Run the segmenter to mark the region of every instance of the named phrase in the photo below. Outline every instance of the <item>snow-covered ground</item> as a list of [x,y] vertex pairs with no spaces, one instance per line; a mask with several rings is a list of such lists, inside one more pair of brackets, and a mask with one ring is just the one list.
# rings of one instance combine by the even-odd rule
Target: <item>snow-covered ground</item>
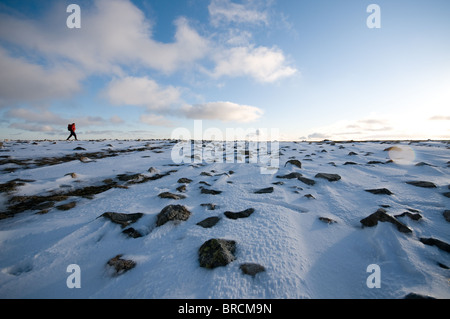
[[[426,245],[419,239],[434,238],[450,244],[450,223],[443,215],[450,207],[450,199],[443,194],[450,192],[450,143],[437,141],[387,143],[379,142],[280,142],[279,170],[272,169],[273,174],[261,174],[260,163],[215,162],[197,164],[193,159],[178,166],[171,158],[175,142],[163,140],[139,141],[5,141],[0,149],[0,214],[0,298],[263,298],[402,298],[410,293],[450,299],[450,253],[435,246]],[[201,245],[212,237],[236,241],[235,260],[225,266],[209,269],[200,267],[198,252]],[[410,233],[400,232],[394,224],[383,221],[372,227],[364,227],[360,221],[383,207],[391,217],[407,212],[423,217],[417,221],[405,216],[395,218],[412,229]],[[125,229],[100,215],[106,212],[145,214],[131,226],[144,236],[132,238],[121,232]],[[185,221],[171,222],[156,228],[156,215],[169,204],[183,205],[193,214]],[[83,197],[73,193],[63,200],[47,205],[42,201],[24,209],[17,203],[35,195],[68,194],[72,191],[84,188]],[[113,274],[106,262],[121,253],[123,259],[135,261],[135,267],[119,275]],[[244,263],[258,263],[266,270],[251,276],[243,273],[239,267]],[[223,213],[227,211],[238,212],[253,207],[255,212],[247,218],[229,219]],[[292,172],[297,172],[316,183],[310,186],[297,179],[279,178]],[[201,228],[197,223],[212,215],[221,218],[212,228]],[[436,184],[436,189],[413,186],[408,181],[427,181]],[[342,179],[333,182],[317,177],[318,173],[338,174]],[[68,288],[67,278],[77,274],[81,288]],[[186,196],[178,200],[157,197],[163,191]],[[184,192],[178,191],[180,177],[191,179]],[[386,188],[394,194],[372,194],[365,190]],[[112,185],[116,185],[90,194],[86,187]],[[218,195],[201,194],[201,187],[221,191]],[[255,194],[256,190],[273,187],[272,193]],[[285,162],[292,159],[300,160],[302,168]],[[62,211],[58,206],[73,202],[74,207]],[[79,272],[68,272],[68,265],[79,265]],[[214,211],[200,204],[216,204]],[[333,222],[326,223],[318,217],[330,218]],[[245,152],[238,151],[238,157],[245,158]],[[370,288],[370,283],[376,283],[381,286]]]

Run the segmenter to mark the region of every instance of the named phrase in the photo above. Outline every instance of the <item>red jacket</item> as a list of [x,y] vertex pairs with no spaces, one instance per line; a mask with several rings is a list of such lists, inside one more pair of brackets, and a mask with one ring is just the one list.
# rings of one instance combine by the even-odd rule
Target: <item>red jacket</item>
[[71,131],[75,131],[76,130],[75,123],[71,124],[68,125],[68,130]]

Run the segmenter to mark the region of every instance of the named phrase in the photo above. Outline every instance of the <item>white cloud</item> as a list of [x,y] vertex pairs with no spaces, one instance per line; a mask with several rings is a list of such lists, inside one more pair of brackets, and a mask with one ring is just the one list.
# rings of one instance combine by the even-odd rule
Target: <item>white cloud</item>
[[23,59],[11,57],[5,50],[0,47],[0,105],[5,105],[9,102],[22,101],[33,101],[42,100],[50,98],[60,98],[67,97],[81,90],[79,81],[83,79],[82,73],[74,68],[63,64],[56,67],[49,68],[45,68],[39,65],[30,63]]
[[144,106],[149,110],[159,111],[161,112],[168,111],[172,106],[180,101],[180,90],[171,86],[164,88],[160,86],[153,80],[146,77],[139,78],[137,77],[126,77],[111,81],[104,93],[111,103],[117,105],[129,105]]
[[255,121],[262,116],[263,112],[261,109],[253,106],[242,105],[230,102],[211,102],[209,103],[192,105],[185,105],[182,109],[182,113],[189,118],[194,119],[202,119],[228,121],[239,122],[243,123]]
[[223,24],[236,23],[240,24],[242,23],[259,25],[263,24],[264,25],[268,24],[268,14],[265,7],[266,7],[265,3],[260,1],[246,1],[243,4],[235,3],[229,0],[212,0],[208,8],[212,25],[217,26]]
[[257,47],[246,46],[248,47],[235,47],[219,52],[215,58],[217,64],[212,74],[216,77],[227,76],[249,76],[260,82],[274,82],[280,79],[294,75],[297,71],[296,69],[288,65],[287,64],[286,59],[282,51],[277,48]]
[[154,126],[173,127],[174,125],[171,121],[160,115],[150,114],[144,114],[140,116],[140,121],[143,123]]

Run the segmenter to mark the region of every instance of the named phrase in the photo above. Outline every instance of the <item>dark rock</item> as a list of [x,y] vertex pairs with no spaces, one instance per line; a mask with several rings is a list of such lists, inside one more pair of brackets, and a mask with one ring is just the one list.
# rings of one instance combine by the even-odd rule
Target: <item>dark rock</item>
[[274,189],[273,187],[270,187],[266,188],[260,189],[254,192],[256,194],[262,194],[271,193],[275,190]]
[[449,253],[450,253],[450,245],[447,243],[437,239],[433,238],[420,238],[420,241],[425,244],[428,245],[432,246],[436,246],[440,249]]
[[290,160],[285,163],[285,168],[287,164],[291,164],[299,168],[303,168],[300,166],[302,165],[300,161],[298,160]]
[[376,164],[383,164],[385,163],[380,161],[374,160],[373,161],[369,161],[367,164],[371,165]]
[[220,218],[221,217],[213,216],[215,217],[210,217],[205,219],[197,224],[198,225],[204,228],[210,228],[212,227],[219,222]]
[[250,208],[240,212],[232,212],[228,211],[224,213],[225,216],[231,219],[246,218],[253,214],[255,210],[252,208]]
[[445,192],[447,193],[443,193],[444,196],[450,198],[450,192]]
[[288,179],[292,179],[302,177],[302,174],[301,174],[297,172],[294,172],[290,173],[286,175],[282,175],[282,176],[280,175],[276,176],[277,178]]
[[413,231],[410,228],[393,217],[387,214],[385,210],[381,208],[376,211],[376,212],[361,220],[359,221],[364,225],[362,226],[371,227],[378,225],[378,221],[383,222],[389,222],[395,225],[399,231],[405,233],[409,233]]
[[210,239],[203,244],[199,249],[198,253],[200,266],[211,269],[217,267],[221,266],[225,266],[236,259],[234,255],[236,248],[236,242],[232,240],[218,239]]
[[202,186],[201,191],[202,192],[200,193],[205,194],[217,195],[222,193],[222,191],[215,190],[203,188]]
[[315,181],[311,179],[309,179],[305,177],[298,177],[298,180],[306,184],[311,186],[315,184]]
[[336,221],[330,218],[326,217],[319,217],[319,221],[320,220],[324,222],[329,224],[336,223],[337,223]]
[[125,227],[135,222],[141,218],[144,214],[142,213],[125,214],[125,213],[106,212],[99,216],[100,217],[104,217],[109,219],[113,222],[119,224],[123,227]]
[[135,262],[131,260],[126,260],[121,258],[122,256],[123,255],[119,254],[107,262],[107,265],[112,267],[115,271],[115,275],[119,275],[129,270],[130,270],[136,266],[136,262]]
[[71,209],[75,207],[76,206],[76,202],[74,201],[66,204],[64,204],[57,206],[56,205],[56,209],[63,211],[66,211]]
[[437,187],[434,183],[426,181],[408,181],[407,184],[413,185],[417,187],[430,188],[435,188]]
[[129,236],[129,237],[136,238],[142,237],[142,234],[133,228],[131,227],[129,228],[128,228],[122,231],[122,233],[123,233]]
[[407,216],[412,219],[417,221],[421,219],[422,217],[419,213],[415,213],[405,212],[404,213],[397,215],[393,216],[397,218],[398,217],[402,217]]
[[241,269],[243,273],[249,275],[253,277],[258,273],[263,272],[265,271],[265,267],[259,264],[253,263],[243,263],[245,264],[241,264],[239,268]]
[[169,205],[162,209],[160,213],[157,216],[156,226],[161,226],[168,222],[169,221],[185,221],[190,217],[191,213],[191,212],[181,205]]
[[85,148],[81,147],[78,147],[74,148],[74,150],[87,150]]
[[186,198],[186,196],[178,194],[174,194],[169,192],[164,192],[157,195],[161,198],[164,198],[178,200]]
[[450,210],[445,210],[443,213],[443,215],[447,222],[450,222]]
[[345,165],[359,165],[357,163],[349,161],[348,161],[343,164]]
[[315,197],[311,194],[307,194],[303,196],[307,198],[310,199],[315,199]]
[[186,185],[182,185],[176,188],[176,190],[180,192],[185,192],[186,190]]
[[358,154],[352,151],[347,154],[350,156],[358,155]]
[[340,180],[341,178],[341,176],[337,174],[319,173],[314,176],[317,178],[322,178],[326,179],[331,182]]
[[181,183],[187,183],[187,184],[192,182],[192,180],[188,178],[181,178],[176,182]]
[[379,189],[368,189],[364,191],[369,192],[373,194],[389,195],[393,195],[393,193],[391,191],[386,188],[383,188]]

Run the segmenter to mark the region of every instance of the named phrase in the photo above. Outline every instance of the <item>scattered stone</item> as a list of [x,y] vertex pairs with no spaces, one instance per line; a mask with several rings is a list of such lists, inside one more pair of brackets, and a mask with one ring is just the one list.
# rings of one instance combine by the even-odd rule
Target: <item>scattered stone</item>
[[340,180],[341,178],[341,176],[337,174],[319,173],[314,176],[317,178],[322,178],[326,179],[331,182]]
[[228,211],[224,213],[225,216],[231,219],[246,218],[253,214],[255,210],[252,208],[250,208],[240,212],[232,212]]
[[417,221],[421,219],[423,217],[418,213],[404,212],[404,213],[397,215],[393,216],[397,218],[398,217],[402,217],[407,216],[413,220],[416,220]]
[[440,249],[449,253],[450,253],[450,244],[434,238],[420,238],[420,241],[426,245],[435,246],[436,246]]
[[278,182],[274,182],[271,184],[276,185],[284,185],[284,182],[280,181]]
[[203,176],[212,176],[212,174],[208,172],[201,172],[200,175]]
[[215,216],[213,217],[209,217],[198,223],[196,224],[204,228],[210,228],[212,227],[219,222],[220,218],[220,217]]
[[443,215],[447,222],[450,222],[450,210],[445,210],[443,213]]
[[158,173],[158,169],[154,168],[155,167],[150,167],[148,170],[149,173],[153,174]]
[[87,163],[95,161],[85,156],[81,156],[80,158],[79,156],[79,160],[84,163]]
[[387,214],[385,210],[381,208],[374,213],[365,218],[360,220],[360,222],[364,225],[362,226],[372,227],[377,225],[378,221],[383,222],[389,222],[395,225],[399,231],[405,233],[409,233],[413,231],[410,228],[393,217]]
[[186,190],[186,185],[182,185],[176,188],[176,190],[180,192],[185,192]]
[[181,205],[169,205],[162,209],[162,211],[157,215],[157,219],[156,224],[158,227],[163,225],[169,221],[185,221],[190,217],[191,213],[191,212]]
[[74,201],[66,204],[64,204],[57,206],[56,205],[56,209],[63,211],[66,211],[71,209],[75,207],[76,206],[76,202]]
[[434,167],[435,166],[425,162],[420,162],[414,165],[417,166],[430,166]]
[[358,154],[352,151],[348,153],[348,156],[351,156],[358,155]]
[[273,187],[270,187],[266,188],[260,189],[254,192],[256,194],[262,194],[271,193],[275,190],[274,189]]
[[174,194],[169,192],[164,192],[157,195],[161,198],[172,199],[176,200],[185,199],[186,197],[186,196],[178,194]]
[[199,249],[198,253],[200,266],[205,268],[212,269],[221,266],[225,266],[236,259],[234,255],[236,248],[236,242],[232,240],[220,239],[210,239],[203,244]]
[[294,172],[290,173],[286,175],[282,175],[282,176],[280,175],[276,176],[277,178],[288,179],[292,179],[302,177],[302,174],[301,174],[297,172]]
[[348,161],[343,164],[344,165],[359,165],[355,162]]
[[118,275],[122,274],[127,271],[130,270],[136,266],[136,262],[132,260],[126,260],[121,258],[123,254],[119,254],[107,262],[107,265],[112,267],[115,271],[115,275]]
[[437,187],[434,183],[426,181],[408,181],[407,184],[413,185],[417,187],[430,188],[437,188]]
[[392,146],[390,147],[389,147],[385,149],[383,150],[385,151],[389,151],[387,152],[392,151],[402,151],[402,148],[396,146]]
[[302,177],[298,177],[298,180],[306,184],[311,186],[315,184],[315,181],[311,179],[304,177],[300,176]]
[[445,192],[447,193],[443,193],[444,196],[450,198],[450,192]]
[[389,195],[393,195],[393,193],[389,190],[386,188],[382,188],[378,189],[368,189],[364,191],[369,192],[373,194]]
[[181,178],[176,182],[180,183],[184,183],[188,184],[192,182],[192,180],[188,178]]
[[253,277],[258,273],[263,272],[265,271],[265,267],[259,264],[255,263],[244,263],[239,266],[243,273],[249,275]]
[[206,194],[217,195],[222,193],[222,191],[215,190],[209,189],[208,189],[201,187],[201,192],[202,194]]
[[336,223],[337,223],[336,221],[330,218],[326,217],[319,217],[319,221],[320,220],[324,222],[329,224]]
[[74,148],[74,150],[87,150],[85,148],[81,147],[78,147]]
[[374,160],[373,161],[369,161],[367,164],[371,165],[376,164],[383,164],[385,163],[380,161]]
[[311,194],[307,194],[303,196],[307,198],[310,199],[315,199],[315,197]]
[[113,222],[118,224],[122,226],[122,228],[123,228],[135,222],[141,218],[144,214],[142,213],[134,213],[130,214],[111,212],[106,212],[99,216],[100,217],[104,217],[109,219]]
[[122,231],[122,233],[126,234],[127,235],[132,238],[137,238],[142,237],[142,234],[133,228],[131,227],[129,228],[128,228]]
[[295,166],[299,168],[303,168],[300,166],[302,166],[301,162],[298,160],[293,160],[295,159],[291,160],[290,160],[285,163],[285,168],[287,164],[290,164]]

